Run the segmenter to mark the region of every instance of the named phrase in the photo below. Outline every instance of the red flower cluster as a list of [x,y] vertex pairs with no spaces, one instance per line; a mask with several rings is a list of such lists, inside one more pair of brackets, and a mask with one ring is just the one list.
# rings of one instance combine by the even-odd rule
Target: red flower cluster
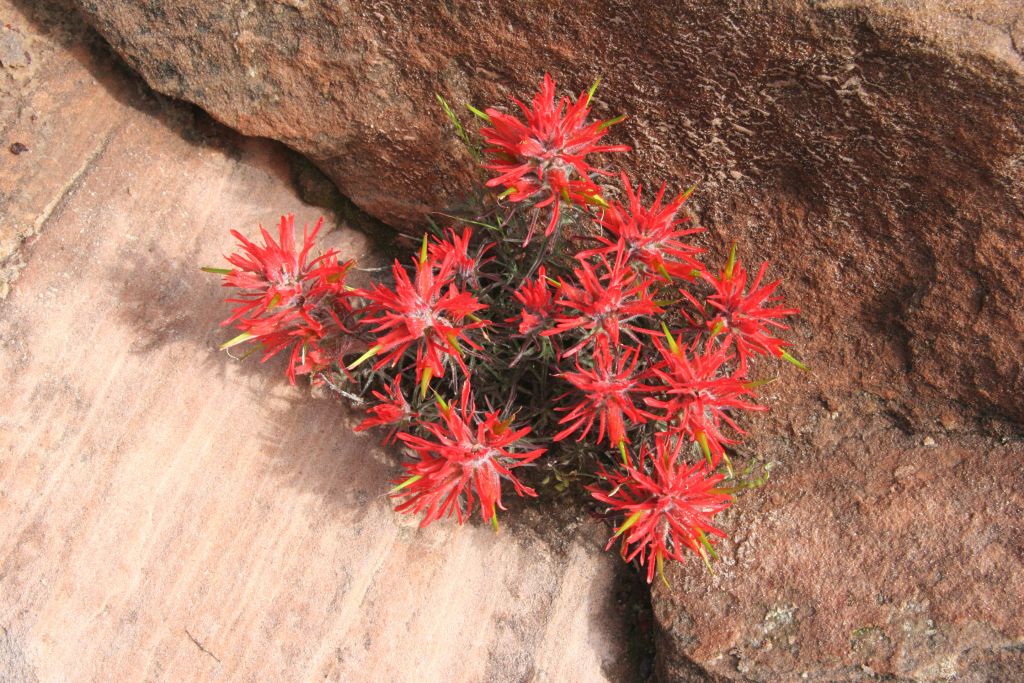
[[226,257],[233,269],[206,269],[223,275],[223,286],[237,289],[237,297],[226,299],[236,307],[222,325],[234,324],[242,333],[221,347],[226,348],[252,340],[258,341],[264,349],[263,362],[289,348],[288,378],[294,385],[297,374],[312,374],[330,366],[337,358],[337,351],[326,347],[322,342],[329,336],[350,333],[346,323],[352,311],[344,280],[353,261],[339,261],[337,251],[331,250],[312,260],[307,260],[322,223],[322,217],[311,231],[304,227],[302,249],[297,251],[294,236],[294,216],[288,215],[280,219],[278,242],[261,225],[262,247],[235,231],[231,232],[239,241],[242,252]]
[[633,397],[643,392],[653,391],[652,387],[642,384],[643,376],[636,372],[641,347],[610,349],[611,343],[608,338],[602,336],[598,340],[593,353],[592,368],[582,368],[577,357],[576,371],[562,373],[562,377],[578,390],[578,403],[570,408],[555,408],[569,413],[560,420],[560,424],[571,423],[568,427],[554,436],[553,441],[559,441],[580,429],[579,441],[588,435],[596,417],[599,424],[597,442],[601,441],[607,432],[609,444],[615,446],[628,441],[625,420],[629,420],[632,426],[643,424],[653,416],[636,405]]
[[607,337],[613,345],[618,346],[623,332],[634,333],[638,329],[630,322],[641,316],[647,316],[664,312],[652,299],[650,279],[638,279],[634,271],[626,267],[622,252],[619,252],[614,262],[610,264],[605,256],[599,256],[598,261],[605,272],[600,276],[592,263],[583,260],[573,270],[574,279],[561,279],[559,285],[559,297],[556,302],[561,314],[555,316],[553,327],[542,334],[550,336],[581,330],[586,333],[581,340],[566,351],[565,356],[573,356],[599,336]]
[[[486,109],[486,120],[490,125],[480,131],[486,143],[487,168],[499,174],[487,182],[487,187],[505,187],[503,195],[513,202],[533,201],[535,208],[551,207],[551,214],[544,234],[551,236],[559,222],[561,201],[583,206],[604,204],[599,188],[592,178],[592,174],[607,175],[606,171],[593,167],[587,159],[588,155],[603,152],[626,152],[631,149],[626,145],[603,145],[597,144],[616,120],[587,122],[593,90],[589,93],[582,93],[574,103],[567,98],[555,98],[555,81],[546,74],[539,90],[534,98],[531,109],[517,99],[513,100],[525,116],[525,121],[492,108]],[[527,244],[534,231],[532,222],[526,238]]]
[[505,321],[511,323],[518,322],[518,333],[524,335],[531,334],[547,327],[554,311],[554,301],[549,284],[545,267],[540,265],[535,279],[524,281],[518,290],[514,291],[514,298],[523,306],[519,315]]
[[618,537],[622,537],[622,555],[628,561],[638,557],[642,566],[646,564],[648,584],[652,581],[656,571],[663,573],[663,561],[667,558],[683,562],[687,548],[704,558],[714,553],[706,534],[722,536],[726,535],[711,524],[712,517],[732,503],[729,493],[717,487],[725,477],[721,474],[712,474],[704,461],[686,464],[681,452],[681,441],[664,435],[655,439],[654,454],[645,443],[640,450],[639,463],[635,466],[627,457],[620,471],[603,471],[602,475],[612,487],[611,493],[597,487],[589,487],[594,498],[627,515],[608,544],[609,549]]
[[478,500],[484,520],[496,523],[496,511],[503,508],[501,500],[501,480],[508,480],[518,496],[536,496],[535,491],[522,483],[511,471],[540,457],[546,449],[512,450],[532,430],[528,427],[513,430],[510,419],[500,419],[498,411],[478,412],[473,401],[469,382],[464,385],[458,406],[439,402],[440,420],[419,423],[427,438],[404,432],[398,433],[398,438],[417,454],[418,460],[403,465],[409,476],[399,482],[392,495],[405,499],[395,508],[400,512],[423,514],[422,527],[444,516],[454,516],[460,524],[473,513],[474,501]]
[[712,335],[722,332],[726,335],[726,344],[734,344],[739,360],[739,371],[745,374],[750,357],[758,355],[770,355],[796,362],[783,350],[787,343],[771,334],[770,328],[789,329],[779,319],[799,313],[797,309],[777,307],[765,307],[764,304],[778,299],[772,296],[779,284],[777,280],[762,287],[761,283],[768,267],[767,263],[762,264],[753,282],[747,288],[747,273],[736,256],[735,247],[731,250],[729,261],[718,278],[704,271],[703,278],[714,287],[714,292],[705,299],[712,313],[709,317],[704,310]]
[[443,377],[446,359],[452,359],[466,372],[461,341],[474,350],[480,348],[466,333],[487,324],[473,315],[486,308],[471,292],[460,290],[455,281],[459,249],[449,242],[446,249],[436,248],[430,256],[425,238],[421,257],[414,262],[415,274],[413,281],[397,259],[393,266],[394,286],[390,287],[377,283],[370,290],[360,290],[355,293],[369,302],[364,311],[369,315],[362,320],[364,325],[377,325],[371,332],[380,334],[365,356],[348,367],[352,369],[366,358],[383,353],[374,370],[396,363],[414,344],[416,351],[416,381],[426,387],[432,377]]
[[628,202],[628,207],[614,201],[597,219],[608,234],[597,238],[603,247],[580,254],[586,256],[595,253],[622,253],[629,264],[640,271],[662,276],[668,282],[674,278],[690,280],[704,269],[694,257],[704,251],[682,241],[684,237],[701,232],[702,228],[682,229],[678,226],[688,222],[688,217],[677,218],[678,214],[692,190],[679,195],[667,205],[662,206],[666,187],[662,185],[650,207],[646,207],[641,203],[642,185],[634,191],[626,174],[622,173],[620,177]]
[[[797,310],[778,304],[777,281],[764,284],[767,263],[751,279],[733,250],[723,269],[715,275],[698,260],[705,251],[687,240],[703,230],[688,225],[683,209],[689,190],[670,199],[663,183],[647,204],[641,187],[622,174],[619,189],[597,184],[611,173],[592,165],[594,153],[628,151],[625,145],[600,143],[615,120],[587,122],[593,89],[574,100],[556,97],[554,80],[546,75],[530,107],[515,100],[526,120],[491,109],[481,112],[487,169],[497,173],[486,186],[503,190],[483,202],[485,212],[464,223],[486,227],[487,233],[460,226],[433,231],[410,262],[395,261],[387,278],[359,290],[344,284],[352,262],[342,262],[334,250],[309,258],[320,222],[296,245],[292,217],[282,218],[277,241],[263,229],[261,246],[236,233],[241,251],[228,257],[232,269],[215,269],[237,293],[229,323],[242,333],[224,346],[258,341],[266,358],[288,350],[290,379],[305,373],[366,408],[357,431],[385,428],[385,443],[399,443],[408,457],[391,493],[399,512],[420,515],[422,527],[444,517],[466,522],[478,506],[484,520],[496,524],[505,490],[531,497],[550,477],[530,480],[526,466],[536,464],[563,481],[555,463],[536,462],[556,442],[557,457],[599,476],[600,483],[586,487],[617,526],[608,547],[621,538],[623,558],[645,567],[649,583],[667,559],[682,561],[689,550],[709,561],[712,537],[725,535],[711,523],[732,501],[731,493],[747,486],[732,469],[728,452],[742,437],[740,413],[761,410],[750,373],[758,357],[781,358],[800,366],[777,335]],[[530,246],[537,222],[547,216],[546,239]],[[444,108],[464,142],[469,135],[446,104]],[[572,221],[562,220],[561,203],[576,205]],[[567,254],[569,246],[582,240],[588,248]]]

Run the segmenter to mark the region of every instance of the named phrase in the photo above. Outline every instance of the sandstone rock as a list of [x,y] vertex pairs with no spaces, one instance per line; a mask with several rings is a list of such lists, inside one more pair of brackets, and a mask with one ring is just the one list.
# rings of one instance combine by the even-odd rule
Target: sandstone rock
[[[157,90],[192,101],[238,130],[281,140],[312,158],[361,208],[397,226],[412,223],[457,197],[475,171],[448,132],[432,98],[437,91],[453,102],[498,103],[529,92],[546,69],[576,92],[603,75],[597,106],[603,115],[630,114],[613,136],[637,147],[625,164],[642,179],[682,187],[700,181],[691,209],[708,231],[701,242],[719,256],[734,238],[746,260],[772,259],[788,300],[804,310],[792,336],[813,374],[787,373],[774,391],[774,412],[749,424],[754,438],[739,455],[780,463],[768,488],[750,495],[726,530],[759,538],[724,551],[728,563],[713,589],[690,568],[671,574],[672,591],[656,590],[663,678],[705,675],[766,681],[805,672],[822,680],[882,674],[916,678],[1021,673],[1021,623],[1006,610],[1019,595],[1019,500],[1012,497],[1024,411],[1024,284],[1024,10],[1012,0],[908,0],[624,2],[499,3],[251,2],[77,0],[103,35]],[[948,528],[958,523],[975,533],[961,538]],[[895,541],[885,553],[883,530]]]
[[535,5],[498,2],[394,5],[374,2],[254,2],[78,0],[102,35],[158,90],[196,103],[241,132],[280,139],[317,162],[347,195],[372,215],[397,225],[415,222],[463,192],[473,171],[433,100],[436,91],[454,102],[507,103],[510,95],[527,95],[546,69],[578,92],[600,74],[606,81],[597,107],[606,114],[625,112],[633,118],[615,134],[638,149],[626,163],[647,180],[667,179],[677,187],[701,180],[693,207],[710,232],[705,242],[717,249],[734,237],[751,258],[772,257],[787,278],[789,295],[805,309],[802,350],[817,367],[850,367],[830,380],[827,392],[871,391],[914,426],[931,425],[947,408],[1023,419],[1024,313],[1019,305],[1024,215],[1024,61],[1020,54],[1021,10],[1015,2],[787,2],[768,7],[752,2],[558,3],[540,12]]
[[[58,33],[61,15],[0,0],[0,15],[44,49],[34,53],[32,77],[11,92],[18,106],[3,110],[0,129],[31,142],[32,152],[0,161],[0,192],[7,198],[4,228],[37,225],[35,236],[19,245],[25,267],[0,313],[0,681],[295,681],[618,681],[629,676],[628,636],[616,599],[618,560],[599,551],[596,525],[571,523],[541,540],[528,513],[506,516],[503,531],[439,524],[425,531],[391,511],[386,493],[398,462],[350,429],[355,419],[333,401],[311,399],[302,387],[289,387],[278,366],[238,363],[215,349],[226,336],[216,325],[225,312],[218,280],[197,271],[232,247],[229,226],[250,232],[288,208],[308,223],[320,212],[297,197],[289,185],[289,153],[274,142],[244,139],[212,124],[188,106],[155,99],[105,56],[91,52],[78,32]],[[367,237],[343,226],[330,234],[335,246],[348,256],[367,256]]]
[[767,487],[742,497],[726,525],[732,537],[723,547],[714,577],[698,562],[668,571],[669,587],[655,585],[655,615],[665,635],[659,642],[659,672],[662,680],[855,681],[891,677],[896,680],[1018,680],[1024,673],[1020,647],[1024,633],[1024,542],[1020,533],[1024,511],[1023,443],[995,445],[978,438],[941,440],[935,448],[923,447],[895,428],[879,429],[862,417],[847,415],[815,425],[812,446],[799,447],[779,466]]

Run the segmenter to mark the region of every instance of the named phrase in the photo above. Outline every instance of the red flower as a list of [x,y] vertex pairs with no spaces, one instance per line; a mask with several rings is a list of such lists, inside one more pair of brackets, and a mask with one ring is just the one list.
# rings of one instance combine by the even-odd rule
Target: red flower
[[[400,388],[401,377],[397,375],[391,385],[385,387],[386,394],[375,390],[371,393],[380,402],[367,409],[367,417],[353,429],[357,432],[364,431],[377,426],[394,425],[398,425],[418,416],[411,408]],[[393,443],[398,427],[396,426],[384,440],[384,444]]]
[[430,246],[429,256],[436,262],[441,263],[450,259],[456,276],[459,282],[475,288],[479,288],[479,272],[482,265],[493,260],[493,257],[485,258],[485,254],[495,246],[492,241],[481,245],[471,254],[470,244],[472,239],[472,230],[466,227],[460,237],[453,228],[446,228],[444,238],[435,240]]
[[628,323],[638,316],[664,312],[651,298],[649,281],[643,280],[638,283],[636,273],[624,265],[623,254],[621,252],[614,264],[609,264],[604,255],[599,258],[608,274],[599,277],[590,263],[584,261],[573,271],[580,286],[561,279],[559,290],[560,298],[555,302],[563,312],[555,318],[555,326],[541,334],[551,336],[575,330],[591,333],[562,355],[569,357],[577,353],[596,335],[606,334],[614,345],[618,345],[622,331],[631,332],[634,328]]
[[628,201],[628,208],[615,201],[599,218],[599,222],[613,239],[601,236],[596,238],[605,246],[601,248],[581,253],[581,258],[594,253],[609,253],[619,250],[625,250],[627,261],[646,269],[649,274],[663,276],[667,281],[675,277],[691,281],[694,271],[703,271],[703,266],[693,258],[704,250],[686,244],[680,238],[703,231],[702,228],[679,229],[679,226],[687,222],[688,218],[676,218],[690,192],[680,194],[666,206],[661,205],[665,192],[665,184],[661,186],[650,207],[645,207],[641,202],[642,186],[637,186],[635,193],[626,175],[622,172],[621,179]]
[[554,309],[553,299],[549,285],[545,267],[540,265],[535,279],[523,281],[520,287],[514,294],[515,299],[521,303],[523,308],[519,316],[510,318],[505,322],[512,323],[519,321],[518,332],[523,335],[533,333],[546,327]]
[[607,337],[600,337],[594,350],[592,369],[583,369],[577,356],[576,372],[563,372],[562,377],[582,393],[579,402],[572,408],[555,408],[567,412],[558,424],[572,423],[553,438],[556,442],[583,428],[577,440],[581,440],[588,435],[596,418],[598,422],[598,443],[602,440],[606,432],[612,447],[628,440],[624,418],[628,419],[634,424],[641,424],[654,416],[635,406],[631,394],[653,390],[643,384],[635,374],[641,347],[616,349],[622,353],[613,358]]
[[245,316],[259,316],[270,309],[295,307],[298,299],[304,298],[312,287],[319,284],[327,275],[338,274],[341,280],[352,261],[342,264],[335,257],[339,252],[331,250],[307,264],[308,255],[314,245],[315,238],[322,226],[323,218],[318,219],[311,232],[306,225],[303,230],[303,243],[301,251],[296,251],[294,235],[294,215],[281,216],[279,227],[279,243],[275,241],[268,231],[260,225],[264,246],[256,245],[234,229],[230,232],[240,243],[241,253],[233,253],[225,258],[235,267],[223,275],[223,286],[239,289],[238,298],[228,299],[229,303],[237,304],[231,316],[221,323],[227,325]]
[[646,405],[665,411],[660,418],[668,423],[672,433],[681,432],[700,445],[711,466],[717,466],[724,455],[724,445],[738,443],[722,435],[721,427],[724,422],[739,433],[744,433],[727,412],[731,410],[766,410],[766,408],[743,400],[744,396],[753,395],[753,389],[739,372],[732,375],[720,375],[721,368],[730,357],[727,346],[707,347],[698,353],[696,340],[690,349],[683,348],[678,341],[669,335],[669,347],[664,346],[656,336],[653,341],[664,362],[651,370],[664,384],[659,388],[662,398],[645,398]]
[[747,273],[735,255],[734,246],[729,259],[719,278],[705,273],[704,278],[714,287],[715,292],[707,297],[707,304],[717,312],[707,321],[713,336],[721,332],[726,333],[726,342],[735,342],[741,372],[746,372],[749,357],[760,354],[780,357],[795,362],[784,349],[788,344],[771,333],[770,328],[789,329],[778,319],[799,313],[798,309],[775,307],[765,307],[764,304],[780,298],[771,296],[781,282],[775,281],[761,287],[761,283],[768,266],[767,262],[762,264],[753,282],[747,287]]
[[488,187],[504,187],[510,202],[534,200],[538,208],[552,205],[552,213],[545,235],[551,235],[558,224],[561,200],[581,205],[602,203],[599,189],[590,177],[591,173],[608,174],[588,164],[586,156],[593,153],[630,151],[627,145],[598,145],[599,141],[616,120],[585,123],[589,113],[590,94],[582,93],[574,104],[564,97],[555,101],[555,82],[547,73],[530,108],[518,100],[514,100],[525,116],[526,121],[491,108],[485,110],[489,126],[480,129],[486,143],[487,167],[499,174],[486,183]]
[[253,243],[236,231],[231,232],[239,240],[242,253],[232,254],[226,258],[235,267],[224,273],[224,285],[239,289],[238,297],[226,300],[238,305],[223,325],[234,323],[243,333],[221,347],[225,348],[249,341],[259,341],[264,351],[262,362],[290,348],[287,374],[291,383],[295,383],[297,374],[312,374],[329,367],[335,358],[323,348],[324,339],[332,334],[336,339],[349,333],[345,321],[351,312],[349,293],[345,291],[345,277],[353,262],[340,262],[334,249],[306,263],[323,219],[318,220],[312,231],[304,228],[302,250],[297,252],[294,237],[294,216],[281,217],[278,242],[262,227],[263,246]]
[[481,348],[466,336],[467,331],[485,326],[486,322],[478,320],[463,325],[466,318],[485,308],[473,294],[460,291],[454,283],[453,258],[447,258],[439,264],[427,257],[426,240],[420,258],[415,261],[415,283],[397,261],[393,265],[394,289],[375,283],[372,290],[360,290],[357,294],[369,300],[368,310],[371,314],[363,323],[376,326],[371,332],[385,332],[364,356],[348,367],[353,368],[366,358],[378,354],[384,354],[375,365],[375,370],[397,361],[416,343],[416,380],[426,386],[430,378],[443,376],[446,357],[453,357],[465,372],[460,340],[475,350]]
[[483,519],[496,524],[496,509],[504,509],[501,500],[501,479],[509,480],[518,496],[536,496],[535,491],[521,483],[511,470],[531,462],[544,453],[544,448],[517,451],[512,450],[521,439],[530,433],[531,428],[511,429],[511,419],[501,420],[497,412],[476,413],[468,382],[464,384],[459,406],[439,403],[440,418],[438,422],[419,422],[419,426],[433,438],[424,438],[401,431],[397,437],[418,455],[416,462],[402,464],[409,476],[399,482],[393,495],[405,500],[395,507],[397,511],[423,515],[421,528],[444,516],[455,516],[460,525],[472,514],[475,501],[479,501]]
[[596,486],[588,488],[595,499],[610,506],[613,511],[628,515],[607,544],[609,549],[621,535],[623,556],[628,562],[638,557],[641,565],[647,567],[647,582],[652,583],[655,572],[662,573],[665,558],[683,562],[687,548],[699,555],[708,563],[707,552],[713,553],[707,534],[724,537],[724,533],[711,524],[712,518],[731,504],[731,495],[716,488],[724,475],[710,473],[704,461],[688,466],[680,457],[681,439],[673,439],[667,435],[658,435],[655,439],[656,452],[652,454],[645,445],[641,448],[638,465],[634,468],[631,459],[627,459],[623,472],[601,472],[611,489],[607,492]]

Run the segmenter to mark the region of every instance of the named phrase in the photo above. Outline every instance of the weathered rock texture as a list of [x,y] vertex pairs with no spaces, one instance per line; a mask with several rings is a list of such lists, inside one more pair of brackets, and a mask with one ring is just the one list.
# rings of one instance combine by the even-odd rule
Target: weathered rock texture
[[792,338],[814,374],[785,373],[772,415],[751,425],[757,435],[743,455],[780,462],[770,487],[743,499],[748,512],[729,523],[740,543],[714,585],[687,570],[672,573],[673,591],[656,591],[664,679],[684,679],[692,669],[727,678],[774,680],[804,672],[817,679],[878,674],[922,678],[1010,671],[1024,677],[1019,654],[1024,630],[1008,606],[1020,601],[1020,426],[1024,418],[1024,284],[1024,10],[1012,0],[962,2],[859,0],[836,2],[491,2],[405,3],[313,0],[274,2],[77,0],[103,35],[157,90],[195,102],[239,131],[280,139],[317,162],[363,209],[396,225],[413,222],[456,197],[472,174],[470,161],[453,141],[432,98],[437,91],[453,102],[498,103],[529,92],[546,69],[577,92],[603,74],[600,112],[632,116],[613,135],[638,149],[625,163],[642,179],[700,185],[691,207],[708,230],[702,241],[718,256],[733,238],[749,260],[772,257],[789,301],[804,309]]
[[[301,223],[319,214],[289,188],[288,152],[273,142],[244,139],[218,127],[190,107],[153,98],[110,57],[95,53],[57,12],[20,9],[0,0],[0,15],[29,47],[34,71],[13,94],[17,108],[3,99],[0,189],[5,199],[5,219],[39,226],[39,234],[21,246],[25,267],[0,312],[0,681],[507,681],[618,681],[628,677],[627,635],[615,601],[617,560],[601,552],[591,523],[541,541],[522,516],[506,515],[503,531],[440,524],[425,531],[393,513],[385,494],[398,463],[350,429],[354,421],[332,400],[315,401],[283,380],[280,365],[240,364],[217,351],[223,294],[216,279],[197,271],[233,246],[225,230],[272,223],[279,208],[295,210]],[[347,257],[367,254],[367,237],[343,227],[329,237]],[[12,156],[5,148],[22,140],[31,151]]]

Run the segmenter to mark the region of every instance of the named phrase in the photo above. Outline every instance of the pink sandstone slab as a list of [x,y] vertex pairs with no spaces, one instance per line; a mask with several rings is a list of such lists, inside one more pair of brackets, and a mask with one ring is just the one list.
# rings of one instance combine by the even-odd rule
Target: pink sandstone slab
[[[226,337],[215,325],[226,314],[216,279],[197,271],[233,246],[226,229],[273,222],[280,211],[295,211],[299,222],[315,220],[320,210],[301,201],[289,186],[287,153],[275,143],[240,138],[203,122],[188,109],[153,98],[66,29],[31,24],[9,0],[0,0],[0,15],[26,40],[34,57],[31,78],[4,81],[18,106],[4,106],[0,193],[4,200],[0,234],[14,241],[24,268],[0,310],[0,617],[0,680],[165,681],[229,680],[444,681],[622,681],[628,662],[624,621],[615,602],[618,560],[599,551],[600,528],[588,522],[560,530],[548,541],[533,532],[526,517],[510,517],[498,536],[490,528],[436,524],[425,531],[393,512],[385,495],[398,460],[349,430],[355,418],[336,403],[287,384],[278,367],[238,363],[215,349]],[[367,254],[366,237],[341,225],[329,237],[347,257]],[[6,148],[11,136],[24,141],[31,151],[12,156]]]

